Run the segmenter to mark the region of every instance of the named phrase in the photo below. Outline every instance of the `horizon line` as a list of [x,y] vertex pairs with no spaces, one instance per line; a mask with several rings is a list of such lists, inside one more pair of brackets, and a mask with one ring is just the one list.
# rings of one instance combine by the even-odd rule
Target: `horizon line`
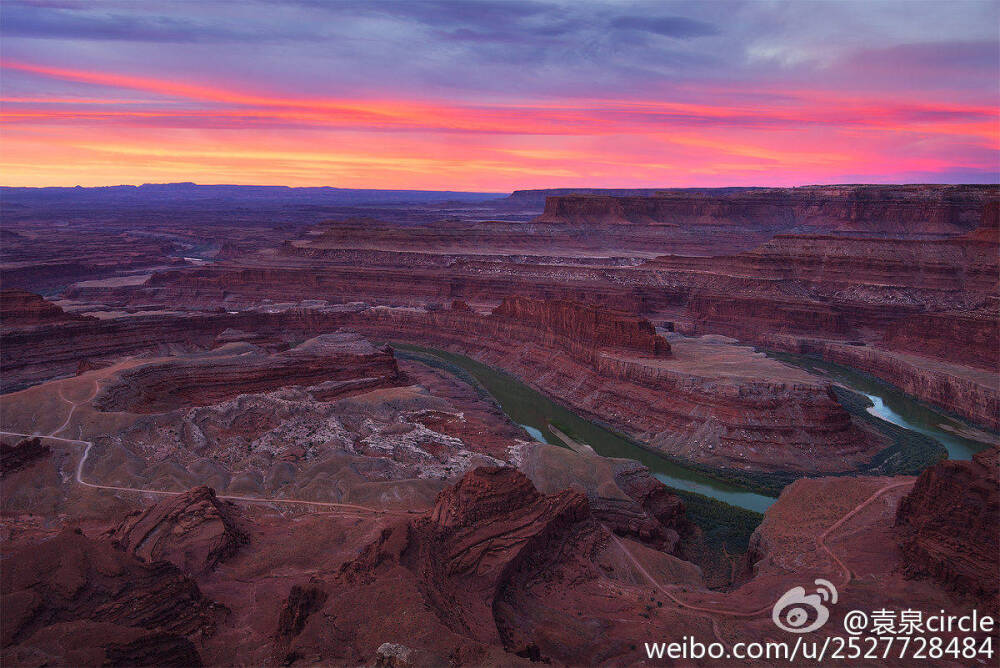
[[866,186],[993,186],[1000,187],[1000,179],[991,181],[971,181],[959,183],[921,181],[917,182],[847,182],[811,183],[796,185],[763,185],[701,186],[697,185],[675,186],[623,186],[601,185],[537,187],[517,188],[510,190],[479,190],[427,189],[396,187],[347,187],[327,185],[308,186],[266,183],[200,183],[189,181],[146,182],[139,184],[118,183],[92,186],[75,185],[10,185],[0,184],[1,189],[69,189],[90,190],[110,188],[139,188],[149,186],[183,186],[206,187],[263,188],[284,188],[293,190],[320,189],[351,191],[373,191],[480,194],[499,194],[528,191],[568,190],[720,190],[736,188],[747,189],[783,189],[825,187]]

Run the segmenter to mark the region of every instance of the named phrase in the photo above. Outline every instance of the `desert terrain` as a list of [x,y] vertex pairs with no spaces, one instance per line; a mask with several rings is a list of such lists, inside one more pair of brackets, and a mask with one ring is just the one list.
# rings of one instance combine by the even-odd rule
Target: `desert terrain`
[[727,644],[794,639],[771,620],[779,594],[822,578],[840,591],[819,640],[839,635],[851,609],[998,614],[999,436],[1000,188],[993,186],[820,186],[785,188],[517,191],[510,195],[173,185],[115,189],[5,189],[0,303],[3,655],[5,665],[518,665],[541,661],[569,665],[651,663],[643,644],[687,636]]

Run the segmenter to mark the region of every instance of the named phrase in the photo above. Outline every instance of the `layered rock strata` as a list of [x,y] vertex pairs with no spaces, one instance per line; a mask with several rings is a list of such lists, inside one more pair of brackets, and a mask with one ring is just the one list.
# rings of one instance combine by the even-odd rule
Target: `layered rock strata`
[[659,357],[670,357],[670,344],[656,332],[650,321],[632,316],[567,300],[535,300],[522,297],[505,298],[492,313],[492,318],[503,318],[532,323],[537,329],[549,331],[582,344],[590,344],[596,347],[610,347],[624,349]]
[[[1,578],[3,595],[3,645],[7,661],[19,654],[36,655],[61,647],[70,656],[100,665],[119,661],[183,657],[196,664],[201,662],[190,640],[199,640],[212,634],[223,610],[202,595],[197,585],[171,564],[164,562],[145,564],[133,556],[115,549],[107,542],[90,540],[81,533],[67,528],[49,540],[22,548],[6,555]],[[64,644],[69,638],[75,638],[74,644]]]
[[146,562],[169,561],[188,574],[202,574],[212,570],[221,562],[234,555],[239,548],[249,540],[246,533],[240,528],[235,509],[232,505],[219,500],[211,488],[202,486],[174,497],[169,497],[144,511],[138,511],[128,517],[110,533],[110,538],[116,546]]
[[[830,392],[829,385],[777,364],[751,372],[731,360],[713,368],[716,351],[689,346],[688,355],[665,357],[666,342],[641,320],[578,305],[522,299],[510,301],[486,317],[468,309],[289,309],[271,313],[259,311],[179,317],[149,316],[102,321],[64,330],[22,332],[12,338],[22,358],[5,346],[4,355],[25,365],[39,355],[46,366],[62,356],[66,364],[75,364],[92,349],[126,351],[132,346],[148,348],[158,335],[161,341],[210,341],[229,328],[290,337],[343,327],[353,328],[376,340],[417,341],[464,352],[511,373],[582,412],[649,443],[666,454],[711,465],[752,470],[823,471],[849,470],[865,462],[880,448],[876,439],[856,428]],[[337,355],[303,366],[298,349],[271,355],[255,351],[247,344],[229,344],[212,353],[146,364],[122,372],[121,380],[103,389],[98,404],[108,409],[159,410],[188,403],[212,402],[234,393],[230,380],[240,378],[240,393],[277,386],[273,382],[307,384],[337,371]],[[370,351],[351,357],[351,377],[393,378],[386,352]],[[194,384],[178,382],[193,375],[206,379]],[[579,323],[571,321],[574,313],[584,314]],[[751,354],[734,348],[738,357]]]
[[162,412],[178,407],[216,404],[243,394],[256,394],[292,385],[307,386],[323,384],[320,390],[324,400],[360,390],[400,384],[401,374],[390,348],[377,349],[358,335],[348,332],[319,335],[287,351],[271,354],[251,344],[227,344],[211,352],[156,361],[123,371],[113,383],[103,387],[94,405],[105,411]]
[[[641,314],[691,334],[720,333],[759,344],[775,334],[867,344],[873,348],[927,357],[931,369],[936,361],[994,371],[999,347],[995,313],[998,279],[998,189],[993,186],[825,186],[793,189],[744,189],[707,192],[669,192],[647,197],[574,194],[553,197],[549,212],[533,223],[447,221],[412,226],[357,219],[328,223],[272,252],[203,267],[159,273],[140,285],[70,291],[78,297],[126,305],[181,304],[203,308],[247,309],[268,300],[296,301],[327,297],[424,308],[461,299],[482,309],[515,294],[534,299],[565,299]],[[960,407],[961,414],[978,421],[976,413]],[[935,403],[934,393],[917,396]]]
[[54,377],[75,375],[78,370],[100,366],[101,361],[128,355],[155,355],[180,351],[202,350],[217,346],[216,339],[229,329],[251,332],[264,338],[253,338],[256,343],[281,348],[321,334],[335,331],[347,322],[345,315],[361,307],[299,308],[264,309],[235,313],[219,309],[199,312],[168,312],[121,314],[117,317],[4,329],[0,350],[0,389],[8,391]]
[[21,289],[5,289],[0,291],[0,329],[5,330],[23,327],[88,320],[95,319],[84,316],[67,313],[62,309],[39,295]]
[[[592,519],[586,497],[571,491],[545,496],[538,493],[523,474],[509,468],[480,468],[466,475],[456,486],[442,492],[430,514],[387,529],[355,559],[344,564],[328,589],[329,596],[318,613],[311,614],[288,646],[292,656],[319,656],[329,662],[363,662],[382,641],[374,642],[379,637],[406,643],[418,663],[438,663],[450,655],[464,663],[518,661],[515,655],[545,657],[566,652],[545,642],[546,633],[522,624],[520,617],[529,603],[516,600],[522,596],[538,596],[541,589],[560,589],[560,596],[599,577],[599,570],[586,557],[608,534]],[[347,623],[358,616],[354,600],[381,601],[391,590],[394,602],[393,623]],[[343,621],[336,632],[324,620],[332,616]],[[505,661],[495,651],[501,647],[510,653]],[[341,634],[338,642],[332,642],[331,632]]]
[[821,357],[827,361],[854,368],[886,381],[911,395],[994,430],[1000,430],[1000,378],[994,370],[965,367],[915,355],[895,352],[874,346],[854,345],[811,338],[771,334],[762,338],[761,343],[772,349]]
[[996,447],[976,454],[971,461],[944,461],[922,473],[913,489],[900,503],[895,522],[905,560],[904,567],[907,574],[932,578],[958,593],[985,603],[994,614],[1000,609],[1000,576],[996,567],[1000,559],[1000,449]]
[[600,348],[556,335],[532,319],[520,320],[494,315],[482,316],[464,309],[429,311],[376,308],[362,314],[355,327],[371,336],[392,336],[456,350],[516,375],[530,385],[560,399],[582,413],[606,422],[666,454],[715,466],[768,471],[844,471],[868,461],[881,447],[878,439],[856,427],[827,384],[778,364],[757,375],[726,364],[713,370],[700,353],[711,352],[693,347],[692,354],[665,359],[639,355],[625,348]]
[[548,197],[539,222],[570,222],[583,225],[604,222],[632,224],[709,225],[722,223],[744,227],[767,225],[770,229],[827,230],[848,233],[929,236],[959,233],[975,226],[982,203],[995,189],[990,186],[893,186],[859,185],[855,186],[811,186],[796,188],[720,189],[712,191],[659,191],[653,197],[636,195],[568,194]]

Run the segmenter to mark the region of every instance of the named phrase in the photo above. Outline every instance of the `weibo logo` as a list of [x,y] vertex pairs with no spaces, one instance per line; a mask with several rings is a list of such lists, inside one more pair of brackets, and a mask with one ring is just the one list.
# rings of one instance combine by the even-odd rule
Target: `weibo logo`
[[824,579],[817,579],[813,582],[817,587],[815,593],[807,594],[805,588],[801,586],[793,587],[777,600],[772,609],[772,620],[778,628],[788,632],[799,634],[811,632],[821,628],[829,619],[829,610],[825,604],[837,604],[838,592],[832,583]]

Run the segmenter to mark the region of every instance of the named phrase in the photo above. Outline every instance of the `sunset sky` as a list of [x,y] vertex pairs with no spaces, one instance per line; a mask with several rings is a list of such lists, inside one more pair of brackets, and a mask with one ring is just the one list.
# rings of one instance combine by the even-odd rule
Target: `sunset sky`
[[147,1],[4,0],[2,7],[2,117],[0,185],[102,185],[176,181],[492,191],[550,187],[659,187],[874,182],[996,182],[1000,171],[1000,87],[999,2],[556,2],[544,0],[341,2],[319,0]]

